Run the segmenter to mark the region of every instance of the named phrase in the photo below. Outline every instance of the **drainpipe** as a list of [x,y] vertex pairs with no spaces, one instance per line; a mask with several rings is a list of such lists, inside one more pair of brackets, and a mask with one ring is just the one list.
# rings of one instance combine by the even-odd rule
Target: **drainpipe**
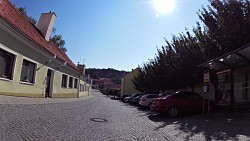
[[231,88],[231,99],[230,104],[232,108],[234,104],[234,75],[233,77],[234,73],[234,71],[232,68],[230,74]]
[[79,76],[77,89],[77,98],[80,98],[80,81],[81,73]]

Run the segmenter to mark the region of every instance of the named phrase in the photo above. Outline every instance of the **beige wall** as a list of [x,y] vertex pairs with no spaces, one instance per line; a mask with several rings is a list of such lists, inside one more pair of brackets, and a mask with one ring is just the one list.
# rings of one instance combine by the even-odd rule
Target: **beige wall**
[[[10,95],[19,96],[40,97],[44,97],[45,88],[45,84],[43,84],[44,81],[47,73],[47,69],[46,67],[42,67],[39,71],[36,71],[35,76],[35,83],[33,84],[29,84],[21,82],[20,83],[20,78],[21,70],[23,59],[29,60],[30,61],[34,63],[39,67],[42,65],[29,57],[36,52],[29,50],[28,50],[26,46],[20,42],[16,40],[8,34],[0,29],[0,34],[1,32],[0,39],[0,48],[13,54],[16,55],[16,58],[14,66],[13,80],[6,80],[0,79],[0,94]],[[41,58],[42,58],[42,56],[36,55],[36,59]],[[28,55],[26,56],[22,55],[24,54]],[[17,52],[20,51],[20,53]]]
[[[79,91],[79,97],[89,96],[91,93],[91,85],[86,83],[85,81],[81,80],[80,81],[80,85],[81,83],[84,87],[84,91]],[[80,87],[80,86],[79,85],[79,87]]]
[[[36,48],[33,44],[22,39],[18,35],[13,34],[13,36],[1,29],[0,25],[0,48],[15,55],[16,57],[14,65],[13,80],[7,80],[0,77],[0,94],[7,95],[19,96],[34,97],[45,97],[45,92],[46,88],[45,81],[47,74],[48,69],[54,70],[54,79],[53,88],[52,93],[53,91],[52,97],[78,97],[78,90],[75,88],[61,88],[62,73],[68,75],[68,82],[71,75],[73,78],[78,78],[79,74],[78,72],[68,68],[66,66],[62,67],[58,70],[55,69],[63,63],[55,59],[45,66],[45,62],[46,62],[52,58],[48,55],[44,55],[40,52],[33,48]],[[35,80],[34,84],[29,84],[20,82],[20,77],[23,59],[30,61],[36,64],[37,71],[35,73]],[[79,95],[83,96],[87,94],[84,93]]]
[[129,73],[124,76],[124,78],[122,78],[121,87],[121,94],[124,95],[130,95],[134,93],[140,93],[139,91],[135,89],[133,84],[132,80],[134,77],[135,76],[136,76],[138,72],[138,68],[134,70],[133,70]]
[[67,88],[63,88],[61,85],[62,81],[62,74],[63,74],[65,73],[59,72],[61,71],[56,71],[54,77],[54,82],[53,97],[77,97],[77,94],[78,92],[76,88],[74,88],[74,81],[75,77],[73,77],[73,88],[69,88],[69,79],[70,75],[66,74],[65,75],[69,76],[68,77],[67,82]]

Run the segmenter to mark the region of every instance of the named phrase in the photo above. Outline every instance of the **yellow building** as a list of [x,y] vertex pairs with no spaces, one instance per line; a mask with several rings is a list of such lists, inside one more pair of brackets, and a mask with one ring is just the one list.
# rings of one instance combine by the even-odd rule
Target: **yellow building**
[[27,18],[26,18],[7,0],[2,0],[0,3],[0,94],[17,96],[36,97],[77,97],[89,95],[90,86],[87,82],[83,72],[74,64],[64,52],[55,46],[56,45],[49,40],[50,36],[56,16],[54,12],[44,13],[41,16],[36,28]]
[[142,93],[140,92],[134,88],[133,82],[132,81],[135,76],[137,76],[138,72],[139,72],[139,68],[137,68],[131,71],[131,72],[127,74],[122,78],[121,87],[121,93],[122,97],[124,95],[130,95],[134,93]]

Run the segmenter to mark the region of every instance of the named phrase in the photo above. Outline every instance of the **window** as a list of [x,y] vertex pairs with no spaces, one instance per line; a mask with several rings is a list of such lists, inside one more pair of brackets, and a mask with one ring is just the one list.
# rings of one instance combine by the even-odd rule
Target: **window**
[[62,82],[61,86],[64,88],[67,88],[67,75],[63,74],[62,75]]
[[69,88],[73,88],[73,77],[69,77]]
[[153,95],[148,95],[147,98],[158,98],[160,96],[157,94]]
[[84,85],[82,84],[80,84],[80,92],[84,92]]
[[15,55],[9,53],[1,49],[0,50],[0,78],[3,78],[12,80],[13,78],[13,67],[14,69],[13,65],[14,63]]
[[78,79],[76,77],[74,83],[74,88],[78,88]]
[[21,72],[21,76],[20,81],[24,82],[33,83],[34,83],[35,69],[36,64],[35,66],[35,64],[29,61],[25,60],[23,60],[22,68]]

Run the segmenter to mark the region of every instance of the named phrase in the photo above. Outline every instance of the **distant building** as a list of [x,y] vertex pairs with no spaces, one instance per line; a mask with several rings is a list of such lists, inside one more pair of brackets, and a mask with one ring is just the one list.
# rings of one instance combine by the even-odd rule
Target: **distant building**
[[85,96],[89,94],[90,87],[84,74],[83,67],[78,68],[63,51],[58,48],[54,43],[49,40],[56,16],[54,12],[43,13],[39,19],[37,27],[30,22],[15,6],[11,4],[9,0],[0,0],[0,94],[7,95],[33,97],[78,97]]
[[140,91],[136,90],[134,87],[132,80],[136,75],[137,77],[138,71],[139,73],[139,68],[137,68],[133,70],[129,73],[124,76],[121,81],[121,95],[130,95],[134,93],[140,93]]
[[111,81],[111,79],[107,78],[100,78],[98,79],[93,79],[93,84],[91,85],[95,88],[98,88],[103,87],[104,90],[114,89],[116,90],[120,90],[121,88],[121,84],[117,84]]

